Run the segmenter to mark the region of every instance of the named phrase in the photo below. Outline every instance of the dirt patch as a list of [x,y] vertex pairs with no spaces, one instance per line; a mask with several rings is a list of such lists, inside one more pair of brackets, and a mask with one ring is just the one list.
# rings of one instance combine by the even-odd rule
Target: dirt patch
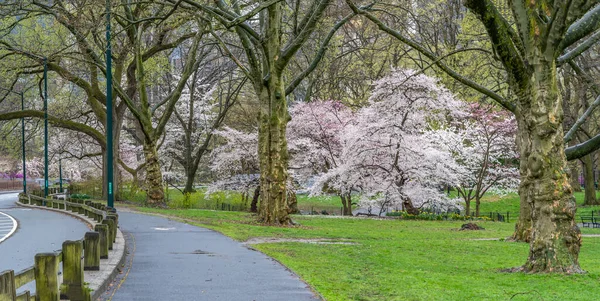
[[481,227],[474,223],[466,223],[468,224],[463,224],[459,230],[460,231],[477,230],[486,230],[482,227]]

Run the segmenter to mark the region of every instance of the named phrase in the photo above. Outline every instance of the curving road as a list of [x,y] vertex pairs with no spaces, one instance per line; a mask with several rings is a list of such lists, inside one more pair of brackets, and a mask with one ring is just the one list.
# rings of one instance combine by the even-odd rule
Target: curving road
[[[13,217],[18,221],[18,227],[15,233],[0,243],[0,271],[11,269],[17,272],[33,265],[35,253],[48,252],[61,249],[62,243],[66,240],[72,240],[81,239],[88,230],[87,226],[81,221],[70,216],[41,209],[27,209],[16,206],[17,197],[17,193],[10,193],[6,194],[0,194],[0,212],[3,212]],[[34,285],[30,284],[20,290],[27,289],[34,291]]]
[[[301,301],[319,300],[305,283],[279,263],[259,252],[248,249],[241,244],[217,232],[159,217],[119,211],[119,225],[128,239],[128,250],[130,254],[126,266],[131,265],[121,286],[116,291],[110,291],[104,296],[107,300],[114,292],[113,301],[157,300],[204,300],[217,301],[221,300],[260,301],[274,300]],[[119,278],[113,287],[118,287]]]

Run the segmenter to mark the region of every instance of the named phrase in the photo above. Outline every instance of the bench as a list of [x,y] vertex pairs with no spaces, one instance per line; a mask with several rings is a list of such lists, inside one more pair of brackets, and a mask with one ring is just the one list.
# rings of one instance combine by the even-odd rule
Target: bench
[[593,216],[581,216],[580,219],[581,217],[582,226],[585,227],[600,228],[600,221],[598,217],[591,215]]

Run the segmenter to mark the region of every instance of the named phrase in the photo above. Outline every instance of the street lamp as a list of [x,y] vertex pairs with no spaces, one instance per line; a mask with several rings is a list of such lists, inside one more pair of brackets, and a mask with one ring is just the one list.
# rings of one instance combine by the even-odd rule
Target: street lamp
[[111,29],[110,18],[110,0],[106,0],[106,38],[107,42],[106,55],[106,78],[107,82],[106,103],[106,111],[107,115],[106,120],[106,143],[107,150],[106,165],[107,187],[107,206],[114,209],[113,170],[113,135],[112,96],[112,66],[111,43],[111,37],[110,33]]
[[[44,181],[45,185],[44,192],[44,197],[47,198],[48,194],[48,183],[49,185],[48,176],[48,106],[47,102],[48,98],[47,87],[47,58],[45,57],[43,58],[44,72],[44,130],[44,158],[45,156]],[[44,203],[45,206],[45,200]]]
[[62,160],[63,159],[59,158],[59,192],[62,193],[63,191],[63,185],[62,168]]

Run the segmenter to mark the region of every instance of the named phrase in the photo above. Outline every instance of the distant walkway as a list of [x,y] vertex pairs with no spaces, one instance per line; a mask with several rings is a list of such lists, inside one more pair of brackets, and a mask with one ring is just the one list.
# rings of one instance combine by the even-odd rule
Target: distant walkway
[[[115,292],[109,291],[104,296],[107,300],[114,293],[113,301],[152,300],[163,300],[252,301],[283,300],[287,301],[304,300],[319,300],[305,283],[280,264],[259,252],[250,250],[238,242],[216,232],[159,217],[127,212],[119,212],[119,222],[121,229],[129,239],[128,245],[129,259],[122,277],[122,285]],[[118,287],[120,283],[115,283],[112,287]],[[131,270],[127,270],[131,263]]]

